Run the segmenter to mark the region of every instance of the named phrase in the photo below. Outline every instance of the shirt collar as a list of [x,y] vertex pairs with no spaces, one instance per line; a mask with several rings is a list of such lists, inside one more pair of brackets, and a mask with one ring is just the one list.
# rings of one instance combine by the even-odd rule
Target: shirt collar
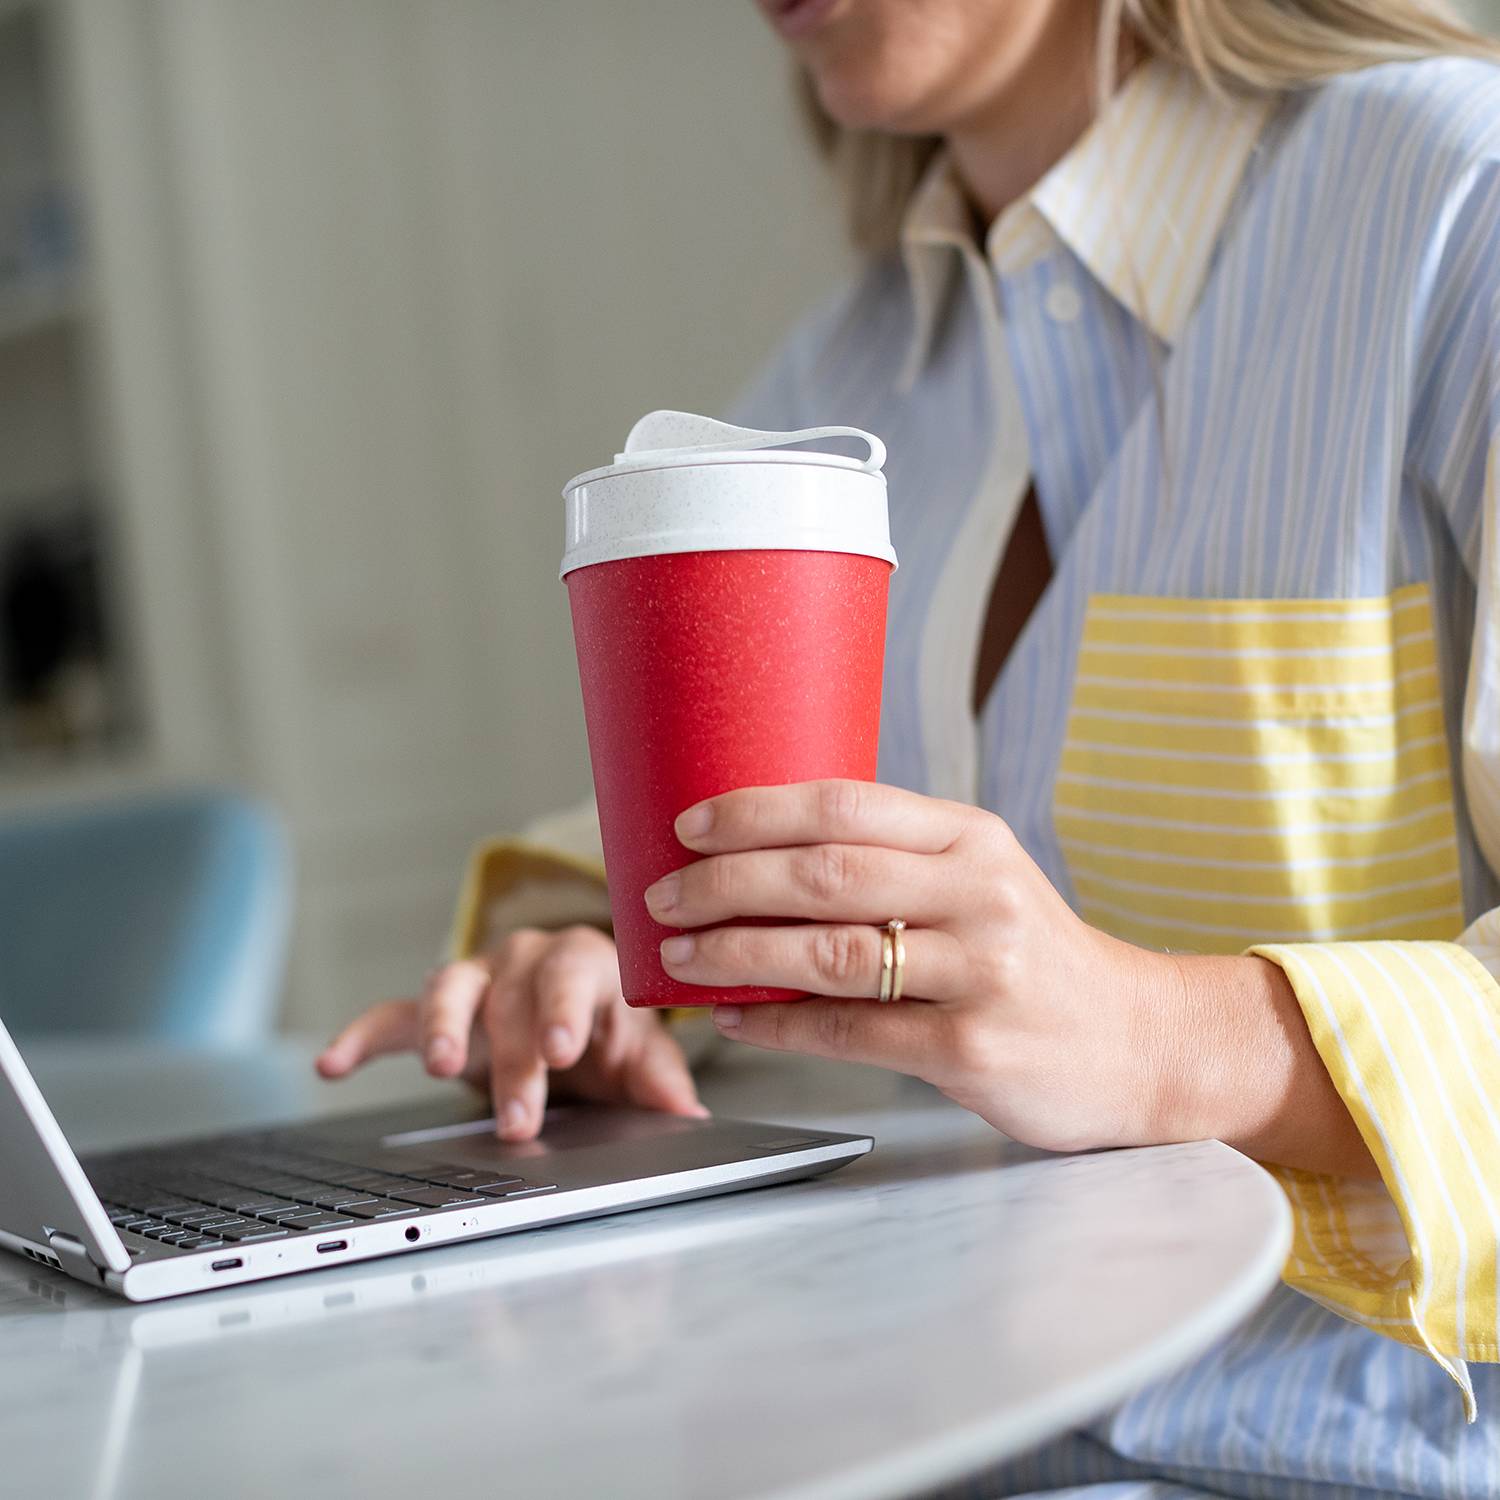
[[[991,266],[1002,275],[1022,270],[1061,241],[1120,303],[1165,342],[1174,343],[1196,302],[1231,204],[1272,105],[1268,98],[1226,98],[1211,94],[1186,68],[1154,58],[1137,67],[1087,131],[1023,198],[1008,206],[990,227],[984,247]],[[910,383],[924,366],[958,250],[977,255],[969,207],[948,154],[940,153],[916,189],[902,225],[901,246],[911,285],[915,318],[904,383]]]

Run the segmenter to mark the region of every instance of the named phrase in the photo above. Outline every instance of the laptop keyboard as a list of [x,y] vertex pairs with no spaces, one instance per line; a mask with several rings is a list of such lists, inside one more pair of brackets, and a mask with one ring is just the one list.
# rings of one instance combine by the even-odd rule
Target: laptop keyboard
[[114,1226],[173,1248],[194,1251],[282,1238],[462,1206],[487,1203],[548,1190],[557,1186],[465,1164],[413,1160],[410,1153],[363,1153],[357,1163],[291,1151],[211,1149],[195,1147],[135,1155],[95,1167],[89,1175]]

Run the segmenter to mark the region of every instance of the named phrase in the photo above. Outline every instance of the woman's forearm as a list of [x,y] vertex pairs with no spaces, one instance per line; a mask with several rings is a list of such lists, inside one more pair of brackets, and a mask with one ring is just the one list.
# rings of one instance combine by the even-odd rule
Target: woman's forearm
[[1216,1137],[1259,1160],[1310,1171],[1376,1177],[1376,1166],[1317,1052],[1289,980],[1281,967],[1262,957],[1170,956],[1161,973],[1176,972],[1177,996],[1166,1000],[1161,1018],[1141,1017],[1156,1039],[1143,1045],[1159,1058],[1154,1086],[1160,1140]]

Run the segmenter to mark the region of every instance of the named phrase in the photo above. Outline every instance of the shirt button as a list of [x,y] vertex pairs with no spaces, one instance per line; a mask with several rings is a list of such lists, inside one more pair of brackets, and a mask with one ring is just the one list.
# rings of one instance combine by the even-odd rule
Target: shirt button
[[1083,310],[1082,296],[1074,285],[1067,282],[1059,282],[1050,287],[1044,299],[1044,308],[1048,315],[1057,323],[1072,323],[1079,318]]

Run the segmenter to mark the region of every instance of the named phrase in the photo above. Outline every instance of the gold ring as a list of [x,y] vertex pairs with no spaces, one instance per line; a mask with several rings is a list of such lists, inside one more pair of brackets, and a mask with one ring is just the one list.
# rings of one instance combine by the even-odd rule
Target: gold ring
[[905,947],[902,935],[907,925],[903,919],[891,919],[882,929],[881,975],[878,999],[881,1003],[893,1003],[901,1000],[904,984]]

